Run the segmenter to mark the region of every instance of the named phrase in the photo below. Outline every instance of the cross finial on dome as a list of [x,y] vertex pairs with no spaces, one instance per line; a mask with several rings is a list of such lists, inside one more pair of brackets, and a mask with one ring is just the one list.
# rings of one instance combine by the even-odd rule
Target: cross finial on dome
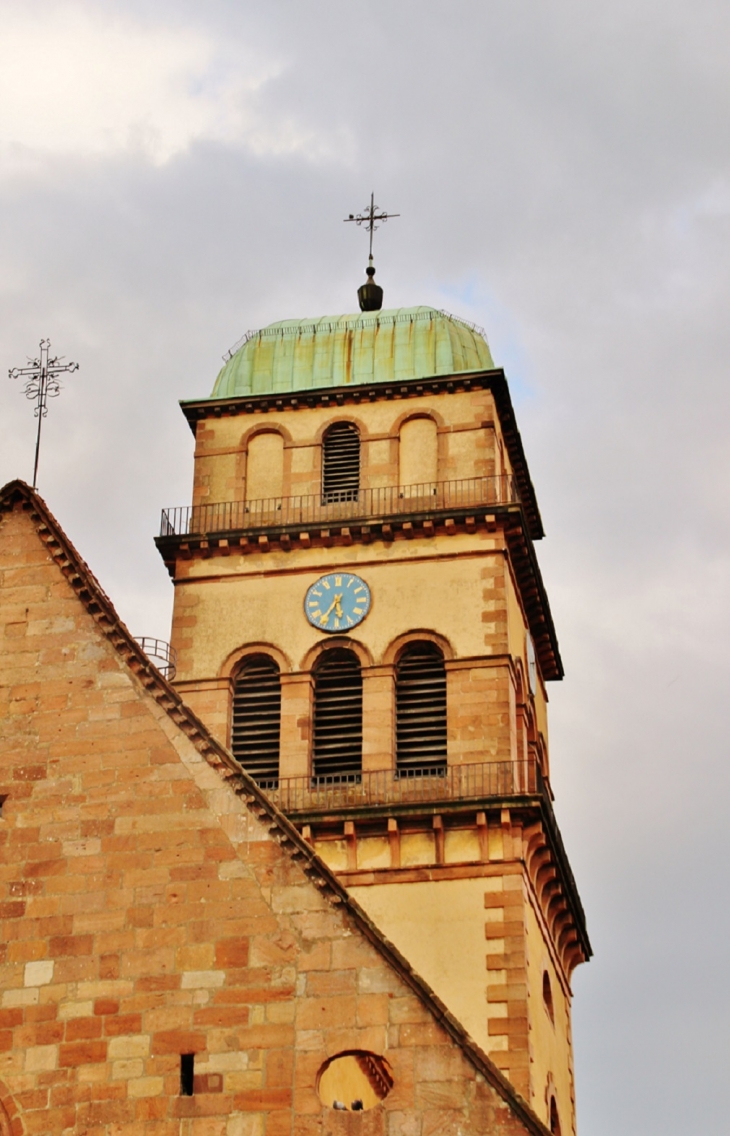
[[373,235],[379,226],[376,222],[386,222],[389,218],[401,216],[397,214],[389,214],[384,211],[379,211],[380,207],[374,204],[374,193],[371,193],[371,204],[360,214],[356,215],[350,214],[344,221],[349,222],[354,222],[358,225],[365,224],[366,229],[369,233],[369,259],[366,274],[368,278],[367,282],[358,289],[358,297],[361,310],[366,311],[380,310],[382,308],[383,290],[374,280],[375,271],[372,248],[373,244]]

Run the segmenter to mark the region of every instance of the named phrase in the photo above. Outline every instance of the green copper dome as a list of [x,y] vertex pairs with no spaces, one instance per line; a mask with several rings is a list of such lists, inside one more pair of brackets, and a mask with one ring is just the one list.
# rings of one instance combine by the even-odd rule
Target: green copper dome
[[426,306],[292,321],[282,321],[247,335],[242,344],[232,351],[217,377],[211,398],[224,398],[426,378],[463,372],[493,369],[494,365],[484,336],[477,328],[442,311]]

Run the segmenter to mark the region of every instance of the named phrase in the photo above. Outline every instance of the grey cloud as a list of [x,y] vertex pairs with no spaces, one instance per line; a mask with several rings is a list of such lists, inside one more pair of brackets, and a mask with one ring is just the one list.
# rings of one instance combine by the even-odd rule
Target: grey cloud
[[[597,957],[576,975],[575,1030],[578,1114],[582,1133],[647,1136],[722,1129],[728,1008],[725,821],[728,813],[726,714],[730,598],[727,319],[730,174],[728,151],[727,5],[643,0],[600,6],[460,0],[357,4],[319,1],[157,3],[91,3],[93,13],[200,29],[217,41],[216,68],[232,68],[251,51],[282,60],[282,70],[258,94],[259,121],[349,141],[340,153],[255,154],[247,145],[203,139],[157,168],[133,152],[97,160],[77,155],[38,158],[39,173],[0,180],[0,355],[6,367],[21,363],[43,334],[82,367],[49,411],[39,488],[136,633],[168,635],[170,585],[152,544],[160,507],[190,500],[192,440],[175,400],[208,393],[225,349],[244,331],[282,317],[352,310],[365,263],[364,236],[340,220],[375,189],[380,203],[403,214],[376,236],[378,274],[390,305],[435,302],[486,325],[496,360],[509,359],[521,427],[549,536],[539,550],[566,664],[566,681],[552,690],[552,760],[558,812],[587,910]],[[16,385],[2,379],[0,481],[30,474],[34,423]]]

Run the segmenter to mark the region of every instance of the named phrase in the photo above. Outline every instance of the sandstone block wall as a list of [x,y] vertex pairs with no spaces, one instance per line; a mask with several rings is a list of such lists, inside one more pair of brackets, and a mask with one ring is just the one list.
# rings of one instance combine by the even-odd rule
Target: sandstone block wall
[[319,494],[322,474],[322,438],[329,424],[349,420],[357,426],[361,439],[361,487],[376,488],[438,480],[459,480],[510,472],[491,392],[484,390],[423,395],[410,398],[407,404],[383,400],[346,407],[328,406],[273,412],[269,409],[233,416],[213,416],[197,424],[193,504]]
[[[324,869],[307,859],[282,817],[234,793],[224,759],[150,672],[132,673],[126,632],[110,619],[108,603],[42,512],[30,512],[16,493],[16,507],[0,517],[0,793],[0,1096],[8,1132],[105,1136],[275,1136],[356,1133],[399,1136],[541,1133],[545,1130],[490,1067],[399,967]],[[393,1070],[394,1088],[381,1104],[367,1113],[337,1113],[323,1106],[316,1091],[318,1073],[326,1059],[349,1049],[383,1054]],[[195,1095],[180,1095],[180,1057],[195,1053]]]

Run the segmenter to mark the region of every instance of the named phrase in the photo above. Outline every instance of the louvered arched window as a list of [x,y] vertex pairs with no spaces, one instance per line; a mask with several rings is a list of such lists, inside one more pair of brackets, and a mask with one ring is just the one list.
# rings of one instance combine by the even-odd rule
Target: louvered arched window
[[314,672],[313,777],[318,780],[360,780],[362,766],[362,676],[359,661],[351,650],[334,648],[321,654]]
[[360,438],[358,429],[354,424],[346,422],[334,423],[326,432],[323,441],[323,478],[322,485],[323,503],[357,500],[360,486]]
[[233,754],[250,775],[263,787],[275,788],[278,783],[279,769],[281,695],[279,667],[270,656],[258,655],[249,658],[240,669],[234,682],[231,744]]
[[446,678],[443,654],[434,643],[421,641],[409,644],[399,659],[396,669],[396,767],[400,776],[437,773],[445,770],[447,751]]

